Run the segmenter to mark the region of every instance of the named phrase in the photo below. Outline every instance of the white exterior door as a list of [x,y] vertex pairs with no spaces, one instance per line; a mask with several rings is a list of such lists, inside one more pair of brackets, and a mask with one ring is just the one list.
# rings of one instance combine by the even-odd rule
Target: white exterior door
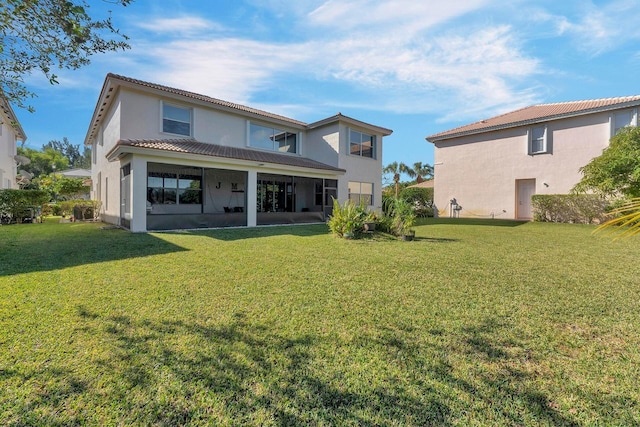
[[535,179],[525,179],[521,180],[516,180],[516,218],[520,220],[529,220],[533,219],[533,214],[531,198],[535,193],[535,187],[536,183]]

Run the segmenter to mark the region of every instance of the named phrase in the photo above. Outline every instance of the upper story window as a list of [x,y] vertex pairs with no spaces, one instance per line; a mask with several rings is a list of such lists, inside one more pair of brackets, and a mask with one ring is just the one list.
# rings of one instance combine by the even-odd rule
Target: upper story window
[[354,155],[370,158],[375,158],[376,144],[376,135],[370,135],[350,129],[349,130],[349,154]]
[[529,147],[528,154],[532,155],[537,154],[541,154],[548,153],[547,128],[545,124],[540,126],[532,127],[529,131]]
[[613,135],[617,134],[620,129],[631,126],[637,126],[637,109],[631,109],[615,112],[613,113],[611,122],[612,126],[612,130],[611,134]]
[[192,109],[175,106],[162,102],[162,131],[166,133],[177,134],[175,135],[191,136],[192,118]]
[[295,133],[284,130],[266,126],[258,125],[251,122],[249,132],[249,144],[251,147],[286,153],[298,153],[297,140],[297,134]]

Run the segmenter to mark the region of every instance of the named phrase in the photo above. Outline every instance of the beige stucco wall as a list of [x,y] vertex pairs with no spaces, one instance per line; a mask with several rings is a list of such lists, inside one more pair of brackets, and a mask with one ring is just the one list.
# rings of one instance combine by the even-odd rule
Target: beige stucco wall
[[516,219],[516,180],[535,179],[535,194],[567,194],[581,178],[579,168],[585,165],[593,158],[599,156],[607,145],[610,137],[610,113],[600,113],[548,122],[547,127],[548,144],[551,144],[551,154],[528,155],[528,126],[453,139],[435,143],[435,202],[441,216],[450,216],[449,202],[454,197],[461,206],[460,217],[488,217]]

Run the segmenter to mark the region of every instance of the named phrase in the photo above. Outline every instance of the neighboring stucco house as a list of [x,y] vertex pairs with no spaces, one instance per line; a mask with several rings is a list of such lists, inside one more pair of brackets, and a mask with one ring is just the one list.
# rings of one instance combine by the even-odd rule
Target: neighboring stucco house
[[136,231],[209,227],[265,225],[324,221],[332,206],[332,198],[362,200],[374,210],[381,207],[382,138],[391,134],[391,130],[362,122],[340,114],[309,124],[283,116],[182,90],[108,73],[106,78],[84,142],[92,148],[92,197],[102,202],[102,220]]
[[531,196],[535,194],[567,194],[582,177],[578,170],[600,154],[608,146],[611,135],[624,126],[637,126],[640,96],[625,97],[535,105],[426,137],[435,146],[434,159],[436,182],[433,193],[439,216],[501,218],[528,220],[532,218]]
[[10,105],[4,98],[0,98],[0,189],[15,188],[19,188],[16,180],[17,168],[16,156],[17,152],[17,140],[26,141],[26,136]]

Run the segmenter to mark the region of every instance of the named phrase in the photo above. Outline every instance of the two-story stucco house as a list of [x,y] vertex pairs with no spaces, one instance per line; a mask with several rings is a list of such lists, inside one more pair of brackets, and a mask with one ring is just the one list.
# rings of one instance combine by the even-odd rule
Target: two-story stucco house
[[26,141],[26,136],[15,114],[10,105],[4,98],[0,98],[0,189],[18,188],[16,177],[17,171],[16,155],[17,153],[17,140]]
[[324,221],[332,206],[332,199],[364,201],[373,209],[381,207],[382,138],[391,134],[391,130],[362,122],[340,114],[309,124],[279,115],[190,92],[109,73],[106,78],[85,139],[85,144],[92,147],[92,166],[93,198],[102,201],[102,220],[136,231],[233,226],[250,226]]
[[610,138],[623,126],[637,126],[640,96],[625,97],[535,105],[426,137],[434,146],[435,183],[434,198],[440,216],[500,218],[527,220],[532,218],[531,196],[535,194],[567,194],[582,177],[579,169],[596,157],[608,146]]

